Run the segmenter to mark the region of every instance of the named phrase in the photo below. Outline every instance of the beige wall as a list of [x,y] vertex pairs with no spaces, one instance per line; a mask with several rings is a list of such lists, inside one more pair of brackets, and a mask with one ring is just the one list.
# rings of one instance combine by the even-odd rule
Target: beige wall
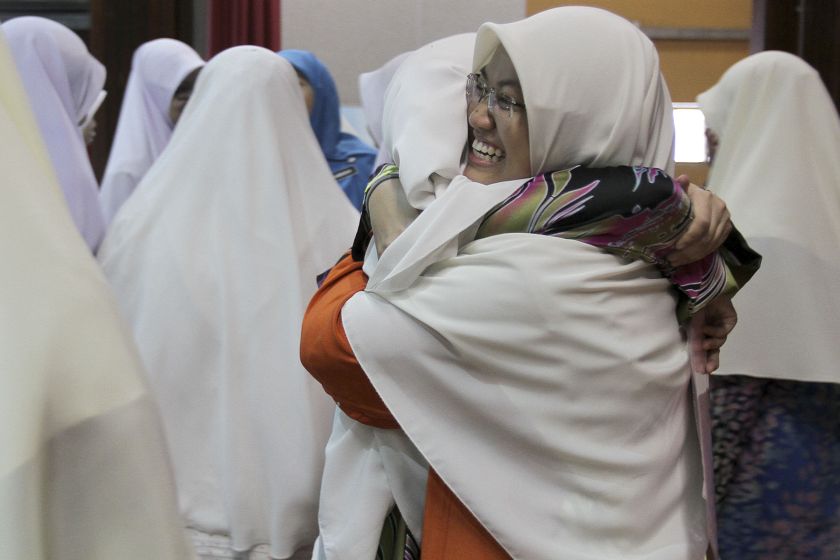
[[553,0],[527,0],[527,10],[529,15],[552,7],[568,4],[596,6],[612,11],[628,19],[637,21],[644,26],[677,27],[714,27],[734,29],[747,29],[751,26],[752,8],[752,0],[605,0],[565,2]]
[[415,49],[433,40],[459,33],[474,32],[485,21],[508,22],[524,18],[526,0],[283,0],[281,6],[281,48],[299,48],[312,51],[325,62],[334,76],[343,105],[358,105],[358,74],[378,68],[393,57],[403,52]]

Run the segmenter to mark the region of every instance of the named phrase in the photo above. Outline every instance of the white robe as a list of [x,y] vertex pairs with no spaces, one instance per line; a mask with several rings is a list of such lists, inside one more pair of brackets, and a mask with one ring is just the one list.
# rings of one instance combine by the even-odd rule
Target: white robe
[[160,400],[166,432],[172,451],[182,512],[189,526],[204,532],[231,536],[233,549],[240,551],[268,543],[273,557],[286,558],[315,540],[316,512],[326,442],[335,406],[299,363],[300,326],[305,307],[316,289],[316,276],[332,266],[352,242],[359,217],[331,175],[311,129],[295,72],[286,60],[258,47],[236,47],[218,55],[206,65],[168,146],[114,220],[98,257],[134,330],[155,394]]
[[763,255],[762,268],[734,298],[740,321],[721,350],[719,374],[743,374],[757,377],[840,383],[840,297],[840,251],[840,119],[817,71],[791,54],[769,51],[750,56],[729,69],[715,86],[697,97],[709,127],[721,138],[709,178],[709,186],[725,200],[734,220],[752,248]]

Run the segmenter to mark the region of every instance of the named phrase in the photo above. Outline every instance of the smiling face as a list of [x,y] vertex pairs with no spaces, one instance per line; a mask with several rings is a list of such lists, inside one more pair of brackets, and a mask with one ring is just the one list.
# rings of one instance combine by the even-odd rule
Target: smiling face
[[[521,85],[511,60],[505,50],[500,46],[480,75],[486,86],[495,90],[496,101],[493,111],[489,110],[489,95],[476,99],[468,99],[468,123],[469,127],[466,165],[464,175],[474,181],[484,184],[488,184],[515,179],[524,179],[532,176],[531,168],[527,117]],[[518,104],[507,110],[505,101]]]

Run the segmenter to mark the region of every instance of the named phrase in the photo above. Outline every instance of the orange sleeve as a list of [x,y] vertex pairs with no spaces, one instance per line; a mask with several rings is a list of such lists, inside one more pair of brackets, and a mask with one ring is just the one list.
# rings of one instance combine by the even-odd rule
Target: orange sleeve
[[341,318],[341,310],[345,302],[357,292],[364,290],[368,279],[362,270],[362,263],[353,260],[349,252],[331,270],[309,304],[304,317],[301,335],[301,362],[313,377],[322,384],[325,391],[331,396],[342,411],[355,420],[373,427],[395,429],[399,426],[371,384],[355,357],[344,330]]

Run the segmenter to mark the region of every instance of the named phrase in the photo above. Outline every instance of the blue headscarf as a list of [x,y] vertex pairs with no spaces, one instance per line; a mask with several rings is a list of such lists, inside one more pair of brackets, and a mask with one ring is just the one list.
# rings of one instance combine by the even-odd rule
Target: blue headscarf
[[350,200],[357,209],[361,209],[365,188],[375,163],[376,151],[353,135],[341,131],[341,122],[338,93],[333,79],[325,65],[312,53],[307,51],[290,49],[277,52],[283,57],[310,83],[314,93],[314,104],[310,116],[311,126],[335,178]]

